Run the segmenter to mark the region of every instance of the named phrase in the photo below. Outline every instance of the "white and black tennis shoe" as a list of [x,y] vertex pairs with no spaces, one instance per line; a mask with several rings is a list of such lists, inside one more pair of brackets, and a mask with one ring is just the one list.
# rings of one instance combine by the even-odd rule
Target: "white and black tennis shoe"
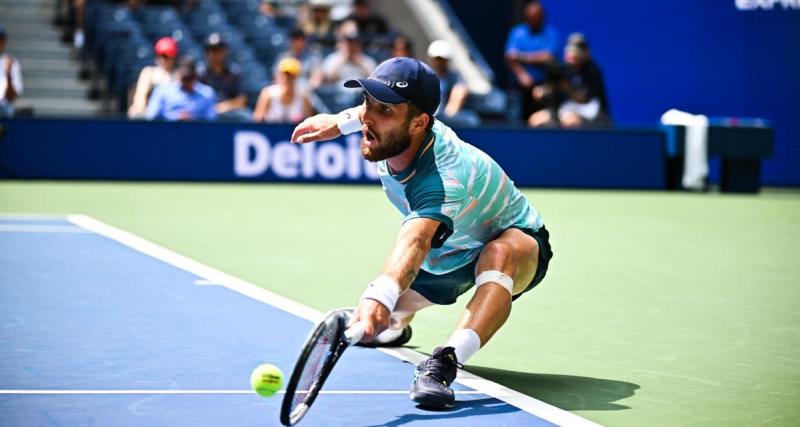
[[410,395],[411,400],[425,407],[444,409],[454,408],[455,399],[451,386],[457,375],[458,364],[456,355],[453,347],[436,347],[431,357],[421,362],[416,368],[415,375],[412,385]]

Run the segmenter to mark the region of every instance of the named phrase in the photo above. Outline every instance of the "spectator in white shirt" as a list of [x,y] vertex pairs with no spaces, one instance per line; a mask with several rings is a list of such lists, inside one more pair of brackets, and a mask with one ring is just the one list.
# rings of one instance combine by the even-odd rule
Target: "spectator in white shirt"
[[0,118],[6,118],[14,115],[14,109],[13,104],[14,100],[22,94],[23,89],[21,67],[19,61],[9,55],[5,52],[6,42],[6,32],[4,27],[0,26]]

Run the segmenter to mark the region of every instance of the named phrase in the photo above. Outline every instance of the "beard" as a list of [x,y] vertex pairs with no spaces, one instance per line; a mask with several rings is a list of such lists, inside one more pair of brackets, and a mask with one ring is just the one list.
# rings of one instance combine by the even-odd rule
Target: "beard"
[[361,152],[363,157],[367,160],[373,162],[384,160],[399,155],[409,147],[411,143],[411,138],[407,128],[408,122],[405,125],[388,132],[384,135],[379,135],[373,131],[368,129],[363,135],[361,143]]

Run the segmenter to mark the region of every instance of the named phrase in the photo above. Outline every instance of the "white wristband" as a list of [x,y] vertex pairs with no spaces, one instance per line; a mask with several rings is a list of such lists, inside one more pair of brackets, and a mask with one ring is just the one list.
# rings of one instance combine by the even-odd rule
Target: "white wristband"
[[381,275],[372,282],[370,283],[361,296],[361,299],[371,299],[379,302],[388,308],[391,313],[395,307],[400,294],[400,287],[393,279],[385,275]]
[[337,126],[343,135],[347,135],[361,130],[362,126],[359,115],[360,105],[340,112],[337,116]]

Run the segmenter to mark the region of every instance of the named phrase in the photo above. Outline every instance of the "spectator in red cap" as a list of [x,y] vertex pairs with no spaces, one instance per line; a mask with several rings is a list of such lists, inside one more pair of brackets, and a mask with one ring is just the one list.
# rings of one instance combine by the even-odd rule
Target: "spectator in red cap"
[[154,88],[158,85],[174,81],[174,71],[176,67],[178,52],[178,46],[176,41],[170,37],[163,37],[156,42],[154,46],[154,52],[156,56],[156,65],[144,67],[141,71],[136,84],[132,102],[128,110],[128,114],[129,118],[141,118],[144,114],[149,98]]

